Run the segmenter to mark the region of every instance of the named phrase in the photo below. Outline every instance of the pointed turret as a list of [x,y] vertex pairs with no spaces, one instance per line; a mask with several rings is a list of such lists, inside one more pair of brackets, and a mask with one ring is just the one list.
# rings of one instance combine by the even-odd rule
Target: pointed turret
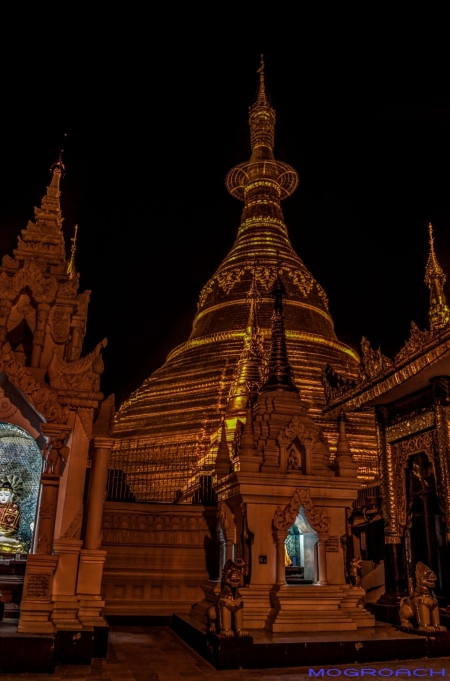
[[334,464],[335,475],[339,477],[357,477],[358,464],[354,460],[350,447],[346,432],[346,416],[343,410],[338,417],[339,436],[338,437],[336,454]]
[[272,320],[271,345],[267,371],[267,378],[261,390],[263,392],[274,390],[289,392],[299,392],[298,388],[294,384],[293,371],[289,361],[287,350],[284,319],[283,298],[286,297],[286,290],[279,273],[279,267],[277,267],[277,275],[271,291],[271,295],[274,299],[274,304]]
[[250,308],[244,341],[244,347],[238,362],[235,379],[231,387],[229,403],[227,409],[227,415],[244,413],[249,395],[253,393],[260,388],[263,382],[264,358],[262,336],[259,325],[258,310],[261,300],[261,296],[258,290],[256,280],[256,266],[255,264],[251,288],[248,294],[248,300],[250,304]]
[[429,224],[429,237],[430,251],[426,267],[425,278],[425,282],[430,290],[430,305],[429,310],[430,330],[438,330],[446,327],[450,319],[450,311],[447,305],[444,290],[444,285],[446,281],[446,276],[437,260],[434,248],[433,228],[431,222]]
[[62,229],[63,220],[61,212],[60,199],[60,181],[65,171],[65,167],[62,161],[61,151],[58,160],[51,166],[50,171],[52,175],[50,183],[39,207],[34,208],[35,222],[29,221],[26,229],[22,230],[22,238],[18,238],[18,248],[13,251],[16,260],[25,261],[38,259],[52,266],[59,266],[63,267],[66,259],[65,252],[65,244]]
[[224,419],[221,426],[221,436],[217,452],[215,467],[215,471],[218,479],[227,475],[230,473],[231,465],[230,454],[227,442],[226,435],[226,424]]

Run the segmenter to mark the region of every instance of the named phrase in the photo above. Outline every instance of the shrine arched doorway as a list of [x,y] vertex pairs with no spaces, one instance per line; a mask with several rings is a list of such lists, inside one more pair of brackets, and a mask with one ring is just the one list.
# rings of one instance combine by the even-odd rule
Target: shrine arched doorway
[[285,541],[285,560],[286,582],[290,584],[300,585],[305,584],[311,584],[317,581],[317,534],[311,527],[301,507],[294,524],[288,531],[288,535]]
[[4,422],[0,422],[0,554],[30,553],[32,545],[32,537],[37,507],[42,466],[42,456],[39,448],[32,436],[20,427]]
[[416,564],[420,561],[430,567],[436,575],[436,592],[438,596],[448,597],[448,558],[446,542],[446,529],[439,500],[433,461],[424,451],[412,454],[408,457],[405,470],[405,490],[406,520],[404,536],[404,545],[407,573],[408,578],[413,578]]

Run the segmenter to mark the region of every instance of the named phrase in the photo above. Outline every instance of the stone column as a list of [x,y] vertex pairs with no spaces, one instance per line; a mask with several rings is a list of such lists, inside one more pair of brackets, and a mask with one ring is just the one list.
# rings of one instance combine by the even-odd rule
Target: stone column
[[50,305],[46,303],[38,303],[37,306],[36,325],[33,337],[33,345],[30,365],[34,368],[39,368],[41,359],[42,352],[45,342],[45,331],[50,309]]
[[84,549],[98,549],[101,542],[103,511],[108,475],[108,468],[110,451],[114,443],[113,439],[106,437],[94,437],[94,446],[87,504],[84,545]]
[[[60,461],[58,453],[51,472],[44,472],[41,477],[41,488],[35,533],[35,553],[28,556],[18,631],[32,633],[54,633],[54,627],[50,620],[54,607],[52,600],[55,574],[60,557],[52,555],[60,475]],[[69,433],[67,426],[49,423],[44,423],[41,427],[50,444],[53,438],[61,444]]]
[[106,557],[106,551],[100,549],[103,512],[108,472],[108,465],[110,450],[114,443],[113,439],[106,437],[95,437],[94,442],[94,447],[90,482],[89,486],[84,547],[81,551],[77,585],[77,594],[80,604],[78,618],[84,625],[107,626],[101,613],[105,603],[101,595],[101,587],[103,568]]
[[327,574],[326,546],[326,542],[328,538],[328,533],[318,533],[318,560],[319,576],[318,585],[328,585]]
[[79,607],[79,601],[76,595],[76,585],[79,559],[82,542],[81,540],[72,538],[62,538],[54,541],[53,545],[55,554],[59,559],[53,586],[53,595],[54,607],[52,615],[52,621],[57,629],[67,629],[72,630],[80,627],[80,623],[78,619],[77,614]]
[[282,585],[286,585],[285,571],[285,541],[288,534],[288,530],[276,530],[273,534],[276,546],[276,584],[281,586]]

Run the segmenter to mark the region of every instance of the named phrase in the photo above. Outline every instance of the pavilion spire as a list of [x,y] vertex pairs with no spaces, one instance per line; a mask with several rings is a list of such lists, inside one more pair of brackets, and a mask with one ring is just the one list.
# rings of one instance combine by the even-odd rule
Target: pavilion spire
[[450,319],[450,310],[447,304],[444,289],[444,285],[446,281],[446,276],[437,259],[434,248],[434,243],[433,228],[430,221],[428,228],[429,230],[429,237],[430,251],[426,267],[425,276],[425,282],[430,290],[430,305],[429,310],[430,330],[438,330],[446,327]]
[[299,392],[294,382],[293,371],[288,357],[285,330],[283,300],[286,296],[286,290],[280,275],[280,265],[277,259],[277,275],[270,294],[274,299],[274,306],[272,318],[271,347],[268,362],[268,368],[266,380],[260,392],[275,390],[290,392]]

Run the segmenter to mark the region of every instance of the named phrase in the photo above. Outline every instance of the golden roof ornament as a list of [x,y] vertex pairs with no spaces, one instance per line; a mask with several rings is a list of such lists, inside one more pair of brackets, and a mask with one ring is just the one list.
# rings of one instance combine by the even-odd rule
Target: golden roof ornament
[[430,330],[440,330],[448,325],[450,318],[450,310],[447,305],[443,287],[446,281],[446,275],[437,260],[434,248],[434,243],[433,228],[430,221],[428,228],[429,230],[429,237],[430,251],[426,267],[425,276],[425,282],[430,290],[430,305],[429,310]]
[[69,262],[67,268],[67,274],[69,275],[69,279],[73,279],[75,272],[75,262],[76,248],[77,240],[78,224],[75,225],[74,237],[71,238],[72,245],[71,246],[71,254]]

